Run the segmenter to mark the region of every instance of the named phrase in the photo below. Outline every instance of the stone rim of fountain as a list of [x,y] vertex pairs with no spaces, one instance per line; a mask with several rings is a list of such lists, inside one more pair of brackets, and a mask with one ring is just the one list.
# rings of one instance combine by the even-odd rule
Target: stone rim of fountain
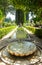
[[[36,45],[34,43],[26,41],[17,41],[19,42],[14,42],[8,45],[7,48],[8,52],[13,55],[18,56],[27,56],[33,54],[36,50]],[[16,46],[17,44],[17,49],[15,48]],[[12,49],[13,46],[13,51]],[[25,50],[26,50],[26,51],[25,52]]]

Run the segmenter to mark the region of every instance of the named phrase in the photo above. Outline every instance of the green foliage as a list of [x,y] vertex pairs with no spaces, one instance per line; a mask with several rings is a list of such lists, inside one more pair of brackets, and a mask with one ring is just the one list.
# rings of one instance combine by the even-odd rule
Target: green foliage
[[3,12],[3,14],[5,14],[5,10],[6,11],[9,4],[9,0],[0,0],[0,10],[4,11]]
[[41,6],[42,8],[42,0],[10,0],[10,3],[15,7],[19,9],[30,10],[28,11],[32,10],[30,11],[37,11]]
[[[37,18],[35,20],[38,20],[39,21],[39,20],[42,20],[42,0],[0,0],[0,8],[4,13],[5,14],[5,11],[7,11],[7,9],[9,5],[11,5],[14,6],[15,9],[22,9],[23,11],[30,12],[31,11],[31,12],[35,12],[35,14],[37,15]],[[23,14],[21,18],[23,18]],[[22,20],[23,20],[23,19]],[[24,21],[23,21],[24,22]]]
[[24,13],[21,9],[17,9],[19,10],[16,10],[16,21],[17,25],[18,25],[22,24],[23,26],[24,18]]
[[[40,9],[39,7],[35,13],[36,14],[36,18],[33,18],[34,22],[36,22],[37,20],[37,22],[41,20],[42,20],[42,7],[40,7]],[[36,9],[35,8],[35,10],[36,10]]]
[[36,35],[40,38],[42,38],[42,29],[36,29],[35,32]]
[[26,26],[27,29],[31,31],[33,32],[31,33],[35,33],[35,27],[30,26]]
[[1,20],[3,16],[3,13],[0,9],[0,20]]
[[38,21],[40,22],[36,21],[34,26],[37,27],[42,27],[42,21]]
[[[17,9],[21,9],[26,11],[27,10],[31,11],[29,10],[34,11],[36,11],[34,12],[38,11],[39,7],[40,8],[42,8],[42,0],[0,0],[0,9],[4,11],[7,9],[8,5],[12,5]],[[41,10],[42,9],[40,9],[40,10]]]
[[4,17],[3,13],[0,9],[0,27],[2,27],[2,25]]
[[7,27],[12,26],[12,23],[10,22],[3,22],[2,25],[2,27]]
[[11,26],[9,27],[1,28],[0,31],[0,38],[1,38],[8,33],[13,29],[15,28],[15,26]]
[[42,20],[42,7],[38,9],[37,14],[38,19]]
[[42,28],[37,28],[30,26],[25,26],[25,28],[26,28],[36,35],[37,37],[42,38]]

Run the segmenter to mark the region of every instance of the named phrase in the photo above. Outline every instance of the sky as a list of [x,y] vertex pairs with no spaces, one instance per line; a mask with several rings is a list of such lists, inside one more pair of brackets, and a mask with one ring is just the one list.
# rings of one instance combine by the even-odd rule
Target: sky
[[[31,20],[32,19],[31,12],[29,14],[29,20]],[[35,17],[37,16],[33,14],[34,19]]]
[[11,18],[11,21],[15,20],[15,14],[13,15],[12,13],[8,12],[6,16],[6,18]]
[[29,14],[29,20],[32,19],[31,12]]

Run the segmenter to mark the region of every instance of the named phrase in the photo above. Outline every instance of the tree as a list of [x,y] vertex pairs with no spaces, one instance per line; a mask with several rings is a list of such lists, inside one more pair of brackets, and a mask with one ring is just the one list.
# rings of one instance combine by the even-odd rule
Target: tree
[[[39,8],[42,8],[42,0],[0,0],[0,8],[4,10],[8,7],[7,6],[11,4],[12,5],[16,8],[19,9],[27,10],[28,11],[29,10],[30,12],[30,10],[35,12],[38,11]],[[4,7],[3,8],[3,6],[4,6]]]
[[0,28],[2,25],[3,17],[3,13],[0,9]]
[[[36,14],[39,14],[37,15],[39,17],[40,16],[41,19],[42,15],[41,13],[42,13],[41,7],[42,8],[42,0],[0,0],[0,7],[2,10],[5,11],[5,10],[7,8],[7,6],[11,4],[12,6],[14,6],[16,9],[22,9],[22,10],[27,12],[28,11],[28,12],[31,11],[32,12],[32,11],[35,12]],[[39,12],[41,12],[41,13],[38,13],[38,9],[39,9]],[[4,7],[3,7],[4,6]],[[40,15],[39,15],[40,14]]]
[[[21,9],[27,12],[27,11],[30,12],[28,11],[34,12],[37,16],[39,19],[39,16],[41,20],[42,14],[41,15],[42,11],[41,9],[42,7],[42,0],[10,0],[10,3],[17,9]],[[39,9],[39,10],[38,11],[38,9]],[[39,13],[38,14],[38,12],[39,12]]]
[[24,13],[21,9],[17,9],[19,10],[16,10],[16,22],[18,25],[22,24],[23,26],[24,18]]
[[5,12],[9,4],[9,0],[0,0],[0,10],[2,10],[5,15]]
[[21,7],[21,8],[24,7],[30,10],[38,9],[38,8],[42,7],[42,0],[10,0],[11,4],[16,7],[18,8]]

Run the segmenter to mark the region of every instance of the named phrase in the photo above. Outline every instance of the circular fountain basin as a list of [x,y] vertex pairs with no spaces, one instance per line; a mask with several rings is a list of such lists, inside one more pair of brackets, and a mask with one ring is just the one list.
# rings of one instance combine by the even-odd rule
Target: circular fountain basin
[[10,44],[7,46],[7,50],[11,55],[20,56],[27,56],[34,53],[36,50],[36,45],[31,42],[26,41],[22,41],[20,42],[19,40],[18,42],[14,42]]
[[[21,41],[21,45],[20,42],[17,41],[17,42],[13,42],[6,47],[7,47],[2,49],[0,53],[0,57],[3,62],[7,63],[7,65],[9,64],[9,65],[16,65],[17,64],[17,65],[30,65],[33,64],[33,65],[36,65],[37,62],[39,64],[39,62],[41,62],[42,60],[40,58],[42,58],[42,50],[38,46],[35,46],[35,44],[32,43],[32,42],[28,42],[28,41]],[[11,45],[13,46],[13,49],[11,49],[12,48]],[[14,48],[16,48],[16,50],[13,50]],[[12,53],[8,52],[11,51]],[[21,49],[21,51],[18,50]],[[17,45],[19,45],[18,47]],[[23,53],[21,54],[21,52]],[[14,53],[13,55],[12,53]],[[30,54],[32,54],[31,56]],[[14,46],[13,46],[14,43]],[[16,43],[16,46],[15,46]],[[17,43],[17,42],[19,42]],[[29,47],[28,46],[29,45]],[[21,47],[23,47],[21,48]],[[26,48],[24,49],[24,48]],[[28,49],[28,48],[30,48]],[[16,54],[16,53],[18,53]],[[25,54],[23,55],[23,54]],[[27,55],[28,54],[28,56]],[[15,55],[17,55],[15,56]],[[25,43],[24,43],[25,42]],[[25,46],[24,46],[25,45]],[[9,46],[10,46],[10,47]],[[11,48],[10,47],[11,47]],[[28,48],[27,47],[28,47]],[[17,54],[18,54],[18,55]],[[20,55],[19,54],[20,54]],[[30,56],[29,56],[30,55]],[[21,57],[22,56],[22,57]]]

